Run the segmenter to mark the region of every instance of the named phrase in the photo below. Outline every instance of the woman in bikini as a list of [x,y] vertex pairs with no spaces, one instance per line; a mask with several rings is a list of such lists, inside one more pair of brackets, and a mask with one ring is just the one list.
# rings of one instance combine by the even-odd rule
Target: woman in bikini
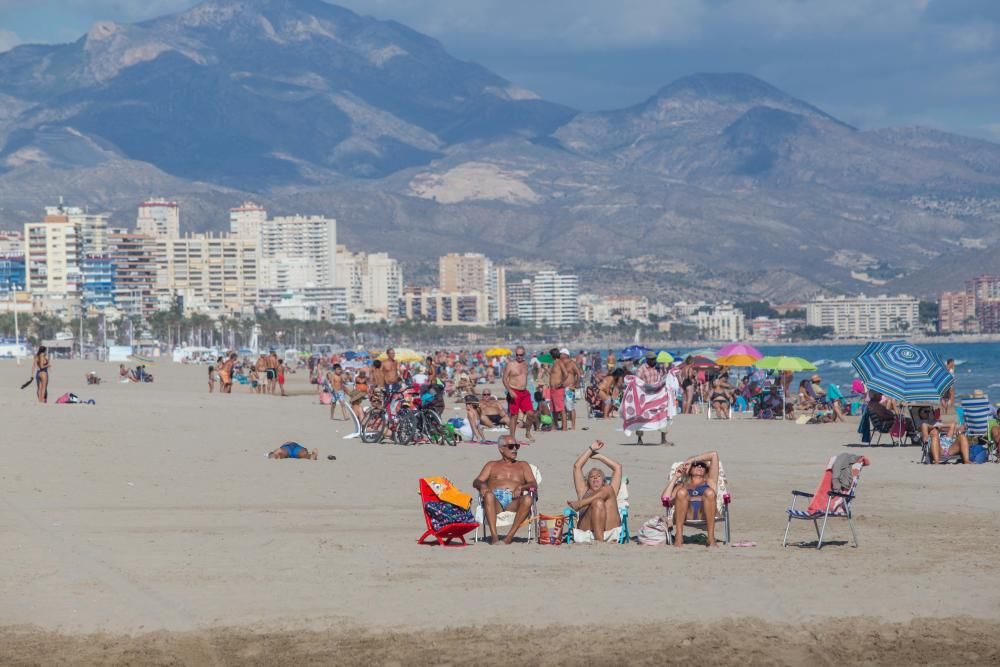
[[47,403],[47,389],[49,382],[49,377],[50,361],[47,355],[47,349],[44,345],[39,347],[35,355],[32,369],[36,383],[37,398],[40,403]]
[[683,532],[684,522],[689,519],[700,519],[705,521],[708,540],[708,546],[716,546],[715,529],[716,500],[718,491],[719,463],[717,452],[710,451],[688,459],[679,466],[661,494],[661,500],[669,499],[674,505],[675,537],[674,546],[683,546]]

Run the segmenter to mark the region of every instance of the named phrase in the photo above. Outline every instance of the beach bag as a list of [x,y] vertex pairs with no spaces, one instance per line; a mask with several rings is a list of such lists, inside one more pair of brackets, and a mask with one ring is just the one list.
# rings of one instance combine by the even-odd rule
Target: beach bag
[[537,519],[538,523],[538,543],[542,545],[556,546],[564,542],[563,534],[566,521],[564,515],[556,516],[540,514]]
[[667,526],[662,517],[658,516],[649,519],[644,523],[640,529],[637,537],[639,544],[650,546],[663,545],[667,543]]
[[890,430],[890,435],[895,438],[900,438],[906,435],[906,425],[904,420],[898,415],[894,419],[893,424]]
[[319,394],[319,400],[322,405],[328,405],[332,403],[332,393],[324,391]]
[[969,449],[969,457],[971,463],[980,464],[988,462],[989,452],[988,448],[982,445],[972,445]]

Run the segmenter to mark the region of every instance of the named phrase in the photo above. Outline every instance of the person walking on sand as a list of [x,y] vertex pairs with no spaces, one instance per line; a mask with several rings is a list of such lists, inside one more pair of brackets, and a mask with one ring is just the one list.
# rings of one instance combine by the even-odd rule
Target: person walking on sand
[[271,350],[265,361],[266,365],[266,385],[265,392],[273,395],[276,392],[279,367],[279,360],[275,350]]
[[503,540],[504,544],[511,544],[517,531],[524,522],[531,510],[532,502],[531,490],[538,486],[529,463],[516,460],[520,445],[509,435],[499,437],[498,448],[501,458],[487,463],[472,484],[482,496],[486,521],[491,534],[490,544],[498,544],[499,540],[496,523],[498,512],[511,511],[515,513],[515,519],[509,531]]
[[47,390],[49,383],[49,372],[51,363],[47,354],[47,350],[46,346],[40,345],[34,357],[32,371],[36,384],[36,394],[39,403],[47,403]]
[[[527,390],[528,364],[525,358],[525,350],[523,346],[518,346],[515,351],[514,359],[505,366],[502,378],[502,382],[507,392],[508,410],[511,418],[510,427],[510,437],[516,440],[516,431],[519,414],[523,414],[526,420],[530,420],[534,413],[531,393]],[[533,441],[529,428],[526,424],[526,437]]]

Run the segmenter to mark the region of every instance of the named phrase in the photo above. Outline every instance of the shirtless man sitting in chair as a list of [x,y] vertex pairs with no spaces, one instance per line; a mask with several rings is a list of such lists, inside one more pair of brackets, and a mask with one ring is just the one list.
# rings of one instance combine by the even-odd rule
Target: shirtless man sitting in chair
[[719,460],[716,452],[712,451],[690,458],[678,467],[661,495],[661,499],[665,500],[669,499],[674,505],[675,539],[673,545],[679,547],[683,545],[683,531],[685,520],[705,520],[708,546],[717,546],[715,538],[715,525],[719,472]]
[[537,486],[537,482],[528,463],[516,460],[520,446],[512,436],[504,435],[499,438],[498,447],[501,456],[500,460],[487,462],[472,484],[482,496],[486,521],[491,535],[490,544],[497,544],[499,540],[497,529],[497,514],[502,511],[515,511],[515,520],[503,541],[506,545],[512,543],[515,534],[527,518],[532,506],[532,492]]
[[[596,439],[577,459],[573,467],[573,478],[578,500],[566,502],[570,507],[580,514],[577,531],[589,531],[595,538],[608,542],[618,542],[621,529],[621,520],[618,507],[617,498],[622,482],[622,465],[600,453],[605,443]],[[584,478],[583,469],[588,460],[597,461],[609,467],[612,471],[611,482],[606,484],[604,471],[597,467],[591,468]]]

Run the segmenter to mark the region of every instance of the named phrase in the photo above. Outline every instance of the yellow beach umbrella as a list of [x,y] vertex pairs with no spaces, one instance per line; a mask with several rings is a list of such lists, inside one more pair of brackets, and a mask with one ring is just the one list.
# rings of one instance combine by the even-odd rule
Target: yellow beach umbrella
[[720,357],[716,359],[716,364],[722,366],[753,367],[757,360],[752,356],[748,354],[733,354]]
[[488,357],[492,357],[509,356],[513,353],[510,349],[503,347],[495,347],[487,350],[484,354]]
[[[396,361],[406,363],[423,361],[424,356],[412,349],[408,348],[397,348],[395,351],[395,357]],[[384,352],[378,356],[378,360],[386,360],[388,355]]]

